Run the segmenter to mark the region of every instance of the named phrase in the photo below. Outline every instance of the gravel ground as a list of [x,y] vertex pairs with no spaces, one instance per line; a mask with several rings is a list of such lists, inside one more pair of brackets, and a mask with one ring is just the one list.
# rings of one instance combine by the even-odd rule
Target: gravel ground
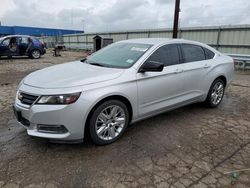
[[250,74],[237,73],[234,81],[227,91],[221,105],[216,109],[209,109],[200,104],[193,104],[143,121],[130,126],[124,136],[116,142],[108,146],[98,147],[88,143],[70,145],[62,144],[54,144],[42,139],[29,137],[23,128],[18,125],[13,115],[11,108],[18,83],[24,76],[33,71],[56,64],[79,59],[84,56],[84,52],[73,52],[67,51],[62,53],[62,57],[53,57],[50,52],[38,60],[31,60],[26,58],[9,60],[0,58],[0,188],[35,187],[35,188],[72,187],[167,187],[175,188],[190,187],[204,188],[209,187],[250,187],[250,170],[236,173],[234,177],[230,174],[223,173],[250,168]]

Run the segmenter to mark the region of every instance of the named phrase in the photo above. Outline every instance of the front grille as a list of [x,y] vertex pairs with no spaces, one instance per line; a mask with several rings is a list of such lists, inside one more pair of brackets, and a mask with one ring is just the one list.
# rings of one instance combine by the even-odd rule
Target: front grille
[[38,97],[38,96],[28,94],[20,92],[18,98],[21,102],[22,103],[27,105],[31,105],[35,102]]

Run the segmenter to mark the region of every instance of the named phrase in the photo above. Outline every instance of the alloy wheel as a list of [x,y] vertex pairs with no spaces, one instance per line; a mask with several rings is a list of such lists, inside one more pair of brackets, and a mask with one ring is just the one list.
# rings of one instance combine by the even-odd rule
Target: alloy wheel
[[105,108],[105,109],[101,111],[97,117],[95,125],[95,130],[98,137],[103,140],[112,140],[118,136],[119,136],[123,129],[124,129],[126,121],[126,118],[124,110],[119,106],[117,105],[112,105]]
[[32,53],[32,57],[35,59],[41,58],[40,57],[40,52],[38,50],[34,50]]
[[214,86],[211,93],[211,102],[215,105],[219,104],[221,101],[223,97],[224,91],[224,87],[223,83],[219,82],[217,82]]

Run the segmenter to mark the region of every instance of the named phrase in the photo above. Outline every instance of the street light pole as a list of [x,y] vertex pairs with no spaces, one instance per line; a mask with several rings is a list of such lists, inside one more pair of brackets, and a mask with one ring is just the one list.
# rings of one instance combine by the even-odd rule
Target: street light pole
[[179,19],[180,5],[180,0],[175,0],[175,12],[174,17],[173,32],[173,38],[177,38],[178,32],[178,25]]

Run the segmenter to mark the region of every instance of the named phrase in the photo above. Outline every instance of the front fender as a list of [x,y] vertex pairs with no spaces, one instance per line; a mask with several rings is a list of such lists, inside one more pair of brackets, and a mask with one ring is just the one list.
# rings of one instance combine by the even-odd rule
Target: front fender
[[114,96],[120,96],[125,98],[130,102],[132,109],[133,113],[132,115],[132,119],[136,118],[138,114],[137,107],[137,87],[136,82],[128,82],[122,84],[104,87],[87,91],[83,91],[82,96],[83,98],[84,96],[84,100],[88,100],[91,104],[88,108],[87,112],[84,119],[83,124],[84,125],[86,124],[87,118],[89,114],[94,107],[96,105],[101,101],[106,98]]

